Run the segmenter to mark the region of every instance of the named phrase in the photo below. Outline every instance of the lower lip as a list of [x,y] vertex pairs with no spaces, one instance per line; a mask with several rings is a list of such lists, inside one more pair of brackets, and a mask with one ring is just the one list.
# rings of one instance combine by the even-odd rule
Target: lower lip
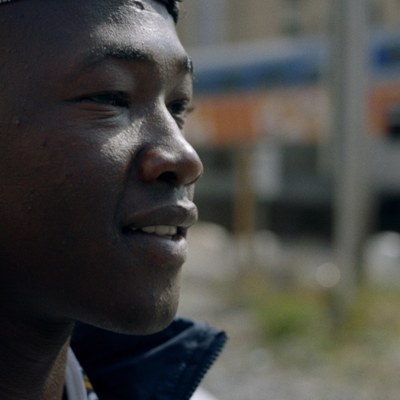
[[124,233],[127,245],[130,249],[136,258],[142,259],[144,264],[156,267],[168,267],[173,268],[180,267],[186,261],[187,255],[187,243],[186,238],[182,235],[168,236],[164,236],[146,233],[142,231],[132,231]]

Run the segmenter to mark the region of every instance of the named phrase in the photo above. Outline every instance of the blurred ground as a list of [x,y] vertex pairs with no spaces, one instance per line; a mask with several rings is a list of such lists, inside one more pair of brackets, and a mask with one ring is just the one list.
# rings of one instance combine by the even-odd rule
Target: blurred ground
[[[368,343],[362,343],[346,348],[329,356],[315,350],[313,344],[294,339],[279,342],[276,346],[266,344],[254,315],[249,309],[236,300],[240,293],[240,279],[243,272],[237,266],[246,246],[242,243],[233,243],[224,230],[214,225],[200,224],[192,230],[190,238],[190,255],[184,271],[180,314],[203,320],[228,332],[230,339],[223,353],[204,381],[204,386],[221,400],[398,400],[400,387],[399,371],[400,363],[400,341],[381,335],[368,339]],[[257,256],[268,263],[265,273],[272,273],[278,265],[287,267],[278,273],[283,281],[294,273],[298,279],[313,280],[316,267],[332,261],[329,249],[320,243],[302,243],[283,245],[274,236],[264,232],[262,243],[254,260],[254,265],[258,265]]]

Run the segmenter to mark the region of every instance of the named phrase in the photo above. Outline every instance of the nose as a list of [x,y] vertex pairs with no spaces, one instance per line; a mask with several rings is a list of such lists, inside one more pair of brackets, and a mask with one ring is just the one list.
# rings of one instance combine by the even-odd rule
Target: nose
[[139,154],[138,167],[139,178],[143,181],[148,182],[153,182],[158,181],[167,183],[178,186],[187,186],[192,184],[198,180],[203,171],[203,166],[198,155],[191,145],[181,136],[174,144],[165,145],[163,144],[146,148]]

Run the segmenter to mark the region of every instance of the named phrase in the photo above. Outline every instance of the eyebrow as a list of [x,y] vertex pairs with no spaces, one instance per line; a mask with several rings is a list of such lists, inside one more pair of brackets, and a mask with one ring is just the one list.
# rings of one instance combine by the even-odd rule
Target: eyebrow
[[[89,69],[101,64],[108,60],[117,60],[131,62],[137,62],[154,63],[156,62],[152,55],[140,49],[129,46],[116,46],[113,44],[108,45],[106,44],[93,49],[85,59],[81,66],[82,69]],[[180,63],[179,69],[193,76],[194,72],[193,62],[191,58],[184,53],[183,57],[177,62]]]

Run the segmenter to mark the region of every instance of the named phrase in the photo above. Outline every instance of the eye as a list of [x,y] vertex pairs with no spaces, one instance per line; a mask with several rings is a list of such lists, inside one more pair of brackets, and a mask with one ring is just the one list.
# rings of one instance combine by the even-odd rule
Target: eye
[[191,101],[188,99],[180,99],[182,100],[177,100],[170,103],[168,107],[169,111],[174,119],[175,119],[179,127],[182,128],[189,113],[193,111],[194,107],[191,105]]
[[101,92],[83,96],[78,99],[80,102],[97,104],[100,105],[115,107],[124,108],[129,108],[129,101],[128,97],[125,93],[116,91],[110,91],[108,92]]

